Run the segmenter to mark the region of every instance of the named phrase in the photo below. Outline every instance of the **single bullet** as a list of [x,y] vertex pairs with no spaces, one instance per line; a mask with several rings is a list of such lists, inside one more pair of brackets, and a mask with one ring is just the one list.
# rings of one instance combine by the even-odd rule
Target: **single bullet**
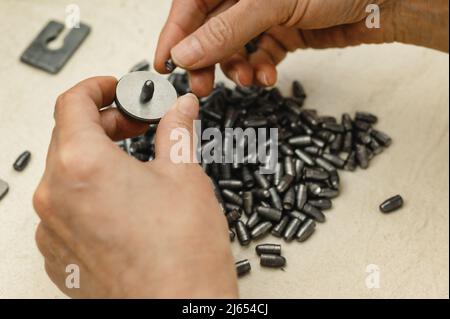
[[332,171],[331,173],[330,171],[330,176],[329,181],[332,187],[336,190],[338,190],[340,186],[340,179],[339,175],[337,171]]
[[364,132],[368,132],[371,128],[372,127],[370,123],[358,120],[354,122],[354,128],[357,130]]
[[284,159],[284,170],[285,174],[294,176],[294,178],[296,174],[294,161],[292,157],[290,156],[286,156]]
[[312,218],[316,221],[321,223],[325,222],[325,215],[317,208],[307,203],[306,203],[303,208],[302,211],[303,213]]
[[279,268],[283,267],[286,263],[286,259],[282,256],[269,254],[261,254],[260,259],[260,265],[264,267]]
[[13,168],[17,171],[19,172],[24,170],[27,166],[31,158],[31,152],[27,151],[22,152],[19,156],[15,161],[13,165]]
[[350,171],[355,171],[356,169],[356,152],[354,151],[352,151],[349,155],[346,161],[346,163],[344,167],[345,170]]
[[400,195],[396,195],[384,201],[379,207],[380,211],[384,213],[389,213],[394,211],[402,207],[404,203],[403,199]]
[[254,196],[259,199],[269,199],[270,197],[270,192],[268,190],[264,189],[253,189],[252,191]]
[[307,135],[301,135],[303,136],[298,136],[288,139],[288,143],[291,145],[298,146],[306,146],[311,145],[312,141],[311,136]]
[[342,114],[341,123],[344,128],[344,130],[348,132],[348,131],[352,131],[353,127],[352,120],[351,116],[347,113],[343,113],[345,114]]
[[295,187],[290,187],[283,197],[283,209],[288,211],[292,210],[295,204],[296,194],[294,188]]
[[307,196],[307,188],[305,184],[299,184],[298,187],[296,199],[297,206],[296,207],[300,210],[302,210],[304,206],[308,199]]
[[379,144],[375,138],[373,138],[370,143],[369,146],[372,151],[374,155],[377,155],[383,152],[384,148]]
[[172,59],[169,58],[165,63],[165,67],[167,71],[167,72],[172,73],[176,68],[176,66]]
[[334,166],[338,168],[343,168],[345,164],[345,160],[342,159],[339,155],[328,153],[324,153],[322,156],[323,158],[329,162]]
[[237,190],[239,190],[243,188],[243,182],[239,180],[219,180],[218,183],[219,186],[224,189]]
[[366,146],[362,144],[357,144],[356,147],[356,158],[359,165],[362,169],[367,169],[369,166],[369,160]]
[[274,179],[273,182],[276,187],[279,183],[282,177],[283,175],[284,177],[284,165],[280,162],[278,162],[275,167]]
[[247,259],[236,262],[235,265],[237,274],[239,277],[244,275],[250,272],[251,270],[251,266],[249,261]]
[[[273,187],[268,190],[270,194],[270,196],[271,202],[274,208],[281,211],[283,208],[281,199],[275,187]],[[280,183],[281,185],[281,182]]]
[[372,139],[371,135],[367,132],[361,132],[363,131],[359,132],[356,135],[358,141],[365,145],[367,145],[371,143]]
[[371,131],[371,135],[383,146],[387,147],[391,145],[392,141],[391,137],[390,137],[385,133],[374,129],[374,130]]
[[305,214],[299,211],[294,210],[288,213],[289,217],[299,219],[301,221],[303,221],[308,218]]
[[293,96],[298,97],[296,98],[304,99],[306,98],[306,94],[304,89],[302,85],[299,81],[293,81],[292,86],[292,92]]
[[301,177],[303,176],[304,162],[300,159],[296,158],[298,159],[295,159],[295,166],[296,178],[296,182],[300,181]]
[[313,206],[319,209],[323,210],[330,209],[332,206],[332,202],[330,199],[326,199],[314,199],[308,200],[308,203]]
[[235,210],[240,211],[241,207],[238,205],[230,203],[225,203],[225,207],[226,211],[228,211]]
[[260,215],[256,212],[255,212],[250,215],[251,216],[247,219],[246,224],[247,228],[250,229],[254,228],[261,220]]
[[337,154],[342,150],[343,142],[343,138],[344,140],[343,134],[336,134],[335,138],[332,143],[331,141],[330,148],[330,152],[333,154]]
[[327,122],[326,123],[322,123],[322,129],[328,130],[335,133],[344,133],[345,131],[343,125],[337,123]]
[[236,233],[239,243],[243,246],[245,246],[249,244],[251,240],[247,229],[244,223],[240,220],[239,219],[236,223],[235,228]]
[[263,218],[271,221],[278,222],[281,220],[282,216],[282,211],[274,208],[268,207],[259,206],[256,208],[256,212],[260,215],[259,216]]
[[267,180],[265,176],[259,173],[259,171],[255,170],[257,171],[254,171],[253,175],[256,182],[262,189],[269,189],[271,185],[269,181]]
[[276,187],[276,189],[279,194],[283,194],[284,192],[288,190],[294,180],[294,176],[287,174],[282,177],[279,183]]
[[322,149],[326,146],[326,142],[323,140],[319,138],[315,137],[314,137],[311,139],[313,144],[317,147],[321,149]]
[[305,180],[322,181],[327,180],[329,177],[330,176],[328,172],[323,170],[309,168],[305,168],[304,173],[304,178]]
[[274,236],[279,238],[283,236],[282,235],[289,221],[289,217],[287,216],[283,216],[281,220],[272,228],[271,234]]
[[320,191],[319,190],[316,194],[317,197],[324,198],[329,198],[329,199],[337,197],[339,195],[339,191],[336,189],[322,187],[321,186]]
[[371,124],[375,124],[378,122],[378,118],[375,115],[368,112],[357,111],[355,115],[355,120],[358,121],[362,121],[367,122]]
[[353,133],[350,131],[349,131],[345,133],[342,147],[342,151],[345,152],[349,153],[352,151],[353,147]]
[[310,166],[314,166],[314,162],[315,163],[313,159],[310,155],[303,151],[299,149],[296,149],[294,152],[303,162]]
[[296,235],[296,237],[297,241],[302,242],[306,241],[314,232],[315,230],[316,224],[314,220],[308,218],[302,223]]
[[249,216],[252,214],[253,210],[253,193],[250,191],[244,191],[242,195],[244,212],[245,212],[246,215]]
[[286,156],[292,156],[294,155],[294,151],[292,147],[288,144],[284,143],[281,143],[279,147],[282,154]]
[[317,156],[319,156],[321,155],[323,151],[322,148],[320,148],[316,146],[308,146],[303,149],[303,150],[309,154]]
[[268,234],[273,225],[270,221],[265,221],[267,222],[263,222],[257,225],[252,229],[250,234],[252,239],[256,239],[260,238],[265,235]]
[[292,218],[287,225],[283,235],[284,240],[289,241],[291,241],[294,237],[296,234],[301,224],[301,220],[296,218]]
[[281,255],[281,245],[277,244],[260,244],[255,247],[255,250],[258,256],[259,256],[262,254]]
[[154,85],[153,81],[149,80],[147,80],[144,84],[141,91],[140,98],[141,103],[145,103],[149,102],[152,98],[154,93]]
[[225,189],[221,191],[224,198],[234,204],[241,206],[243,205],[243,201],[241,197],[237,194],[227,189]]
[[336,167],[323,158],[319,157],[318,156],[315,160],[316,164],[324,169],[328,172],[336,171]]

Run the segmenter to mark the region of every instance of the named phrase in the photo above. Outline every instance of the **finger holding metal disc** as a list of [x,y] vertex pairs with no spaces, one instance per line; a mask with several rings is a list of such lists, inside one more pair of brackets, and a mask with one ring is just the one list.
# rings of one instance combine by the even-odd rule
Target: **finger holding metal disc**
[[176,101],[177,97],[176,91],[172,84],[163,77],[154,73],[146,71],[136,71],[128,74],[121,78],[118,83],[116,89],[116,96],[115,101],[118,109],[131,118],[141,121],[151,123],[156,123],[165,115]]

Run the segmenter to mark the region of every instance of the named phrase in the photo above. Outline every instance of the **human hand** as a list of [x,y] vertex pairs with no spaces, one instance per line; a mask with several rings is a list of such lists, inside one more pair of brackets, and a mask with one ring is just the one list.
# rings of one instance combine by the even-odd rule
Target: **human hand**
[[[399,41],[448,51],[448,2],[444,0],[269,0],[262,1],[248,0],[174,0],[168,19],[161,33],[155,57],[155,69],[161,73],[166,73],[164,63],[170,56],[175,64],[189,71],[191,90],[199,96],[207,95],[212,89],[214,81],[214,65],[219,62],[225,75],[239,85],[246,86],[254,83],[264,86],[273,86],[277,79],[276,65],[284,59],[287,53],[300,48],[318,48],[341,47],[366,43],[381,43]],[[380,8],[380,28],[366,28],[366,7],[370,4],[377,4]],[[245,44],[262,33],[257,51],[249,55],[244,50]]]
[[[34,207],[41,220],[36,233],[37,244],[45,259],[45,268],[50,278],[63,292],[72,297],[182,297],[187,298],[206,297],[237,297],[237,282],[225,217],[221,212],[209,179],[198,164],[173,164],[169,157],[172,144],[169,137],[172,130],[185,127],[192,134],[192,126],[198,112],[198,102],[193,95],[182,96],[159,124],[156,139],[156,159],[149,163],[142,163],[129,156],[112,141],[141,134],[147,129],[147,125],[128,120],[115,108],[101,109],[112,103],[117,82],[113,77],[97,77],[81,82],[58,98],[55,110],[55,126],[49,148],[45,172],[33,198]],[[77,264],[80,270],[80,289],[68,289],[65,284],[68,264]]]

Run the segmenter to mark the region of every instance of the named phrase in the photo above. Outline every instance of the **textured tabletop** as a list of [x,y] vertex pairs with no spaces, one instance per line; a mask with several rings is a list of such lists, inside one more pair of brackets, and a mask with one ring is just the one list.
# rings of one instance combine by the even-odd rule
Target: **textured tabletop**
[[[287,94],[292,80],[300,79],[309,95],[305,106],[317,109],[320,113],[337,116],[344,112],[366,110],[376,114],[381,118],[377,127],[391,135],[394,141],[392,146],[372,161],[369,170],[341,174],[342,193],[334,202],[334,208],[327,212],[327,223],[319,225],[315,234],[305,243],[282,244],[288,264],[284,271],[260,269],[253,244],[245,249],[233,242],[233,251],[237,259],[249,258],[253,267],[251,274],[239,280],[241,296],[250,298],[265,297],[285,298],[336,297],[366,298],[449,297],[449,92],[449,55],[421,48],[401,45],[385,45],[321,51],[306,50],[290,55],[279,67],[279,86]],[[83,21],[93,28],[87,40],[58,75],[50,75],[19,62],[19,56],[49,19],[64,21],[66,1],[1,0],[0,5],[0,30],[2,45],[0,53],[0,178],[9,182],[10,192],[0,203],[0,298],[64,298],[46,276],[42,259],[34,243],[34,234],[38,221],[31,204],[32,194],[43,172],[47,148],[53,124],[53,106],[57,95],[83,78],[96,75],[123,75],[134,64],[145,58],[152,60],[159,33],[169,9],[170,1],[106,0],[77,0]],[[383,215],[378,210],[379,202],[399,192],[405,199],[404,209],[390,215]],[[19,174],[11,168],[15,158],[26,148],[34,154],[27,169]],[[380,288],[370,288],[375,277],[379,278]],[[273,237],[260,242],[277,242]]]

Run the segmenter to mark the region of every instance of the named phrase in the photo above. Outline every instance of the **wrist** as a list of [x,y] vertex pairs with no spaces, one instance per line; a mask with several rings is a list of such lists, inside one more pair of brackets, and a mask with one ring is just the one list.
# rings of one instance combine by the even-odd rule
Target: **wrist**
[[397,0],[396,13],[393,18],[398,21],[394,21],[395,31],[395,40],[404,43],[418,45],[442,51],[448,52],[448,0]]

